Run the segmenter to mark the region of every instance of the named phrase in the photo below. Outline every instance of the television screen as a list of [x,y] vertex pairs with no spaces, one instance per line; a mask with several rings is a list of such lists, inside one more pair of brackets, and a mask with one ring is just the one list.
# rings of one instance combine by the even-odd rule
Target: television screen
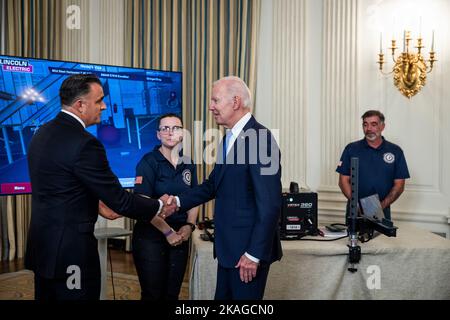
[[59,89],[64,79],[71,75],[81,73],[95,73],[102,82],[105,96],[104,101],[107,107],[102,113],[101,123],[86,128],[104,144],[112,170],[118,177],[123,187],[130,188],[134,187],[135,166],[144,154],[152,150],[158,143],[156,136],[157,120],[160,115],[167,113],[175,113],[181,116],[182,105],[182,73],[174,72],[74,62],[26,58],[0,55],[0,195],[31,193],[31,188],[27,164],[27,147],[34,133],[45,123],[53,119],[61,110],[59,95]]

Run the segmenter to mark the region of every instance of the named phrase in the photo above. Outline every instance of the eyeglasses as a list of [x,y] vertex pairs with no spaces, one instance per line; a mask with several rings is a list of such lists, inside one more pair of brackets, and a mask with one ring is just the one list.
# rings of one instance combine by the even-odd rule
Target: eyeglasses
[[166,126],[160,126],[158,130],[163,133],[169,133],[171,131],[173,133],[180,133],[182,131],[183,127],[179,126],[172,126],[174,127]]

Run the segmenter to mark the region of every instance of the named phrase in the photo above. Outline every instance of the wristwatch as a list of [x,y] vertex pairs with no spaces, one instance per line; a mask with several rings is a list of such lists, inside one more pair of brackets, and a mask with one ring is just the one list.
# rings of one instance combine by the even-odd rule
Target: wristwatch
[[192,233],[196,228],[195,224],[187,222],[186,223],[185,225],[189,225],[191,228]]

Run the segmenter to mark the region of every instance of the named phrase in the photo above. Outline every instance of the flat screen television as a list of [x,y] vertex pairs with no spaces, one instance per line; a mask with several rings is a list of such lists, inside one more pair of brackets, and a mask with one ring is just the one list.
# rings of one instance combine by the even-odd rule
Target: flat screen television
[[31,187],[27,163],[27,147],[34,133],[45,123],[53,119],[61,110],[59,95],[59,89],[64,79],[71,75],[81,73],[92,73],[97,75],[102,83],[105,96],[104,101],[107,107],[102,113],[101,123],[86,128],[104,144],[111,168],[118,177],[123,187],[134,188],[135,170],[136,165],[143,155],[152,150],[159,142],[156,137],[157,121],[162,114],[173,113],[181,116],[182,108],[182,72],[177,72],[64,61],[48,60],[0,55],[0,195],[31,193]]

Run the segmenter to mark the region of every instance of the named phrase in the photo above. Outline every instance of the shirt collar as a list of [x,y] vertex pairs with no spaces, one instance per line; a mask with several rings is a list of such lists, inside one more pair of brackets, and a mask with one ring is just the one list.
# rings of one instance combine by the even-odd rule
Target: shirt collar
[[241,132],[245,126],[251,118],[252,114],[249,112],[243,116],[233,127],[231,130],[234,137],[238,137]]
[[380,150],[384,148],[385,144],[385,139],[382,135],[382,142],[378,148],[374,148],[369,145],[366,138],[363,138],[362,141],[365,147],[366,147],[376,150]]
[[[161,147],[160,143],[158,146],[157,144],[153,150],[153,151],[157,160],[158,161],[162,162],[166,161],[170,163],[161,152],[159,149],[161,148]],[[189,164],[190,162],[188,157],[183,155],[183,149],[181,148],[179,152],[179,160],[178,162],[179,164],[184,163]]]
[[86,126],[84,122],[79,117],[73,113],[69,111],[62,109],[61,111],[71,116],[77,120],[79,122],[80,122],[83,127],[86,128]]

